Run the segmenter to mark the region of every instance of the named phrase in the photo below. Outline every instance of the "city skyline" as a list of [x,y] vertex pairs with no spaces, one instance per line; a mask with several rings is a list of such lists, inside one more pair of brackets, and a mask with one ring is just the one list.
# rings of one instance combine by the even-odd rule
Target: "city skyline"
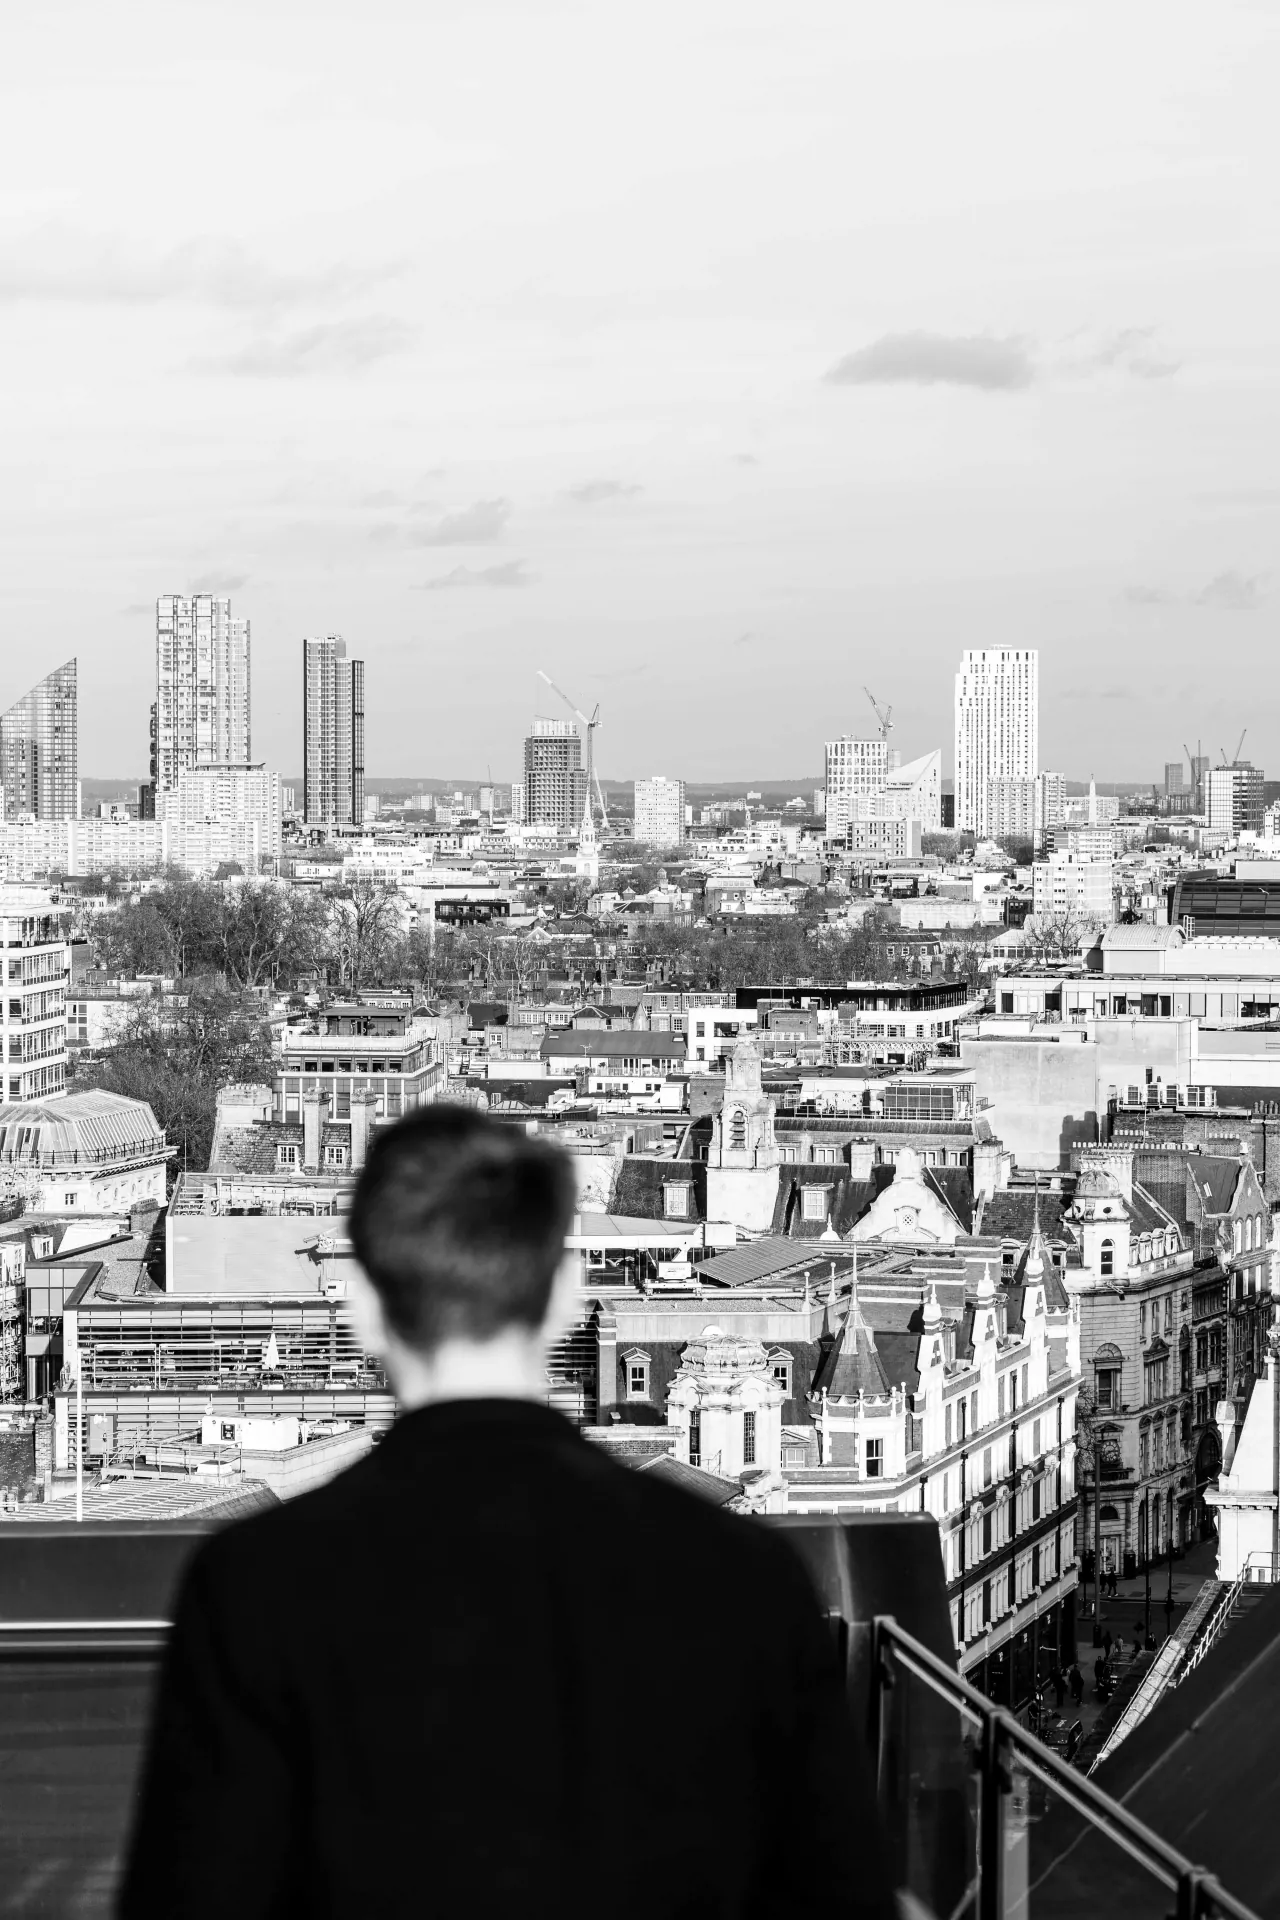
[[[295,647],[306,632],[343,631],[369,664],[371,736],[386,767],[455,760],[516,777],[541,663],[601,722],[601,774],[644,774],[650,757],[687,778],[716,778],[742,762],[815,766],[814,741],[859,726],[864,680],[897,709],[905,758],[946,743],[954,660],[966,646],[1037,646],[1042,654],[1042,764],[1157,779],[1197,719],[1215,760],[1246,723],[1260,765],[1280,755],[1280,717],[1267,681],[1275,484],[1270,444],[1280,373],[1268,324],[1276,46],[1262,11],[1230,5],[1191,21],[1138,4],[1113,21],[1103,64],[1089,15],[987,5],[912,13],[818,5],[797,24],[759,6],[722,23],[660,6],[621,65],[607,27],[571,9],[479,6],[457,19],[375,4],[403,51],[393,67],[321,5],[301,62],[287,11],[230,4],[219,12],[219,141],[189,141],[181,103],[212,79],[204,38],[159,28],[145,5],[112,26],[83,7],[17,21],[3,92],[9,158],[0,318],[22,380],[9,397],[6,597],[34,677],[76,652],[85,684],[83,764],[145,767],[149,608],[163,587],[231,593],[253,608],[256,754],[277,766],[300,762]],[[821,690],[824,724],[775,697],[779,661]],[[454,80],[424,128],[416,74],[443,64]],[[59,123],[81,126],[95,166],[40,137]],[[665,102],[660,141],[641,102]]]

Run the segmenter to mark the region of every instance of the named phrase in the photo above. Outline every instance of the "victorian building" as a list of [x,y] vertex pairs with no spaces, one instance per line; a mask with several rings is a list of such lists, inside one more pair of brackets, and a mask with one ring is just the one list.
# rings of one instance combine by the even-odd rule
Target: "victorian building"
[[1075,1541],[1075,1418],[1079,1365],[1077,1314],[1035,1226],[1011,1274],[995,1273],[990,1251],[907,1239],[904,1221],[901,1239],[850,1243],[829,1227],[804,1248],[769,1238],[743,1244],[697,1265],[684,1285],[601,1292],[586,1307],[571,1358],[596,1386],[591,1419],[600,1426],[665,1426],[673,1430],[675,1460],[737,1481],[753,1508],[776,1513],[928,1512],[937,1520],[961,1670],[995,1696],[1020,1706],[1048,1667],[1074,1649]]

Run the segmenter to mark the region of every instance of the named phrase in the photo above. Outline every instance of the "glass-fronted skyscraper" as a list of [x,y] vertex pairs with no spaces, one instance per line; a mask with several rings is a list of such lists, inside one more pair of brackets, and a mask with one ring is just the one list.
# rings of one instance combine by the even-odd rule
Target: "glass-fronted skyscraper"
[[205,593],[188,596],[164,595],[157,600],[157,701],[153,717],[152,778],[159,792],[175,788],[181,772],[201,766],[250,763],[250,620],[232,617],[230,600]]
[[3,796],[3,817],[12,821],[25,814],[43,820],[77,818],[79,814],[77,663],[74,658],[54,671],[0,715],[0,792]]
[[304,822],[316,825],[350,824],[362,822],[364,811],[364,661],[347,658],[345,641],[338,635],[304,639]]

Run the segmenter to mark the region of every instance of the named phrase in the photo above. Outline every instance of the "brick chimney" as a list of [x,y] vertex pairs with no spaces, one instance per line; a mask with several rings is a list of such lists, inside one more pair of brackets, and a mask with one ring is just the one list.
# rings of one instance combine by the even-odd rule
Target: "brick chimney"
[[362,1168],[366,1160],[369,1140],[372,1132],[376,1112],[377,1096],[373,1091],[352,1091],[350,1109],[350,1140],[351,1168],[356,1171]]
[[329,1102],[327,1093],[319,1089],[312,1089],[305,1092],[302,1097],[304,1139],[303,1148],[303,1172],[318,1172],[320,1166],[323,1126],[328,1117]]

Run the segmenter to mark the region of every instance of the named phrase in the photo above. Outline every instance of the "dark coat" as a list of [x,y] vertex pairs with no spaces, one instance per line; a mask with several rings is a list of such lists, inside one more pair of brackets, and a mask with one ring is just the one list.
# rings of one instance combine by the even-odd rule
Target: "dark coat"
[[440,1404],[404,1416],[369,1457],[328,1485],[213,1536],[194,1560],[176,1612],[120,1911],[121,1920],[336,1920],[574,1916],[766,1916],[884,1914],[873,1809],[842,1701],[834,1645],[795,1554],[780,1535],[615,1463],[546,1408],[510,1400]]

